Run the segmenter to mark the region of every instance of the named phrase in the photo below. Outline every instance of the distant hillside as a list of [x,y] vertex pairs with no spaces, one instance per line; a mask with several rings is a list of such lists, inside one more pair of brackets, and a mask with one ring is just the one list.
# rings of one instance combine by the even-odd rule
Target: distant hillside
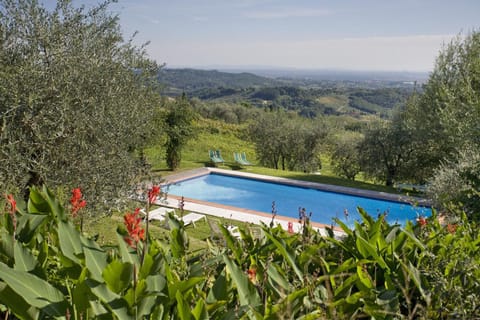
[[185,93],[190,97],[195,97],[203,101],[207,101],[221,104],[226,103],[232,105],[240,104],[254,106],[259,108],[280,109],[295,111],[306,117],[316,117],[322,115],[335,115],[346,114],[355,116],[372,114],[384,117],[389,117],[393,109],[404,105],[415,87],[413,83],[403,81],[385,80],[316,80],[296,78],[289,78],[277,79],[259,76],[251,73],[232,73],[213,70],[183,69],[162,69],[158,76],[160,82],[164,85],[163,94],[172,96]]
[[165,93],[177,94],[183,92],[187,93],[204,89],[219,88],[239,89],[269,86],[276,86],[281,84],[281,82],[270,78],[259,76],[249,73],[230,73],[213,70],[183,69],[169,69],[161,69],[158,75],[159,82],[165,86]]

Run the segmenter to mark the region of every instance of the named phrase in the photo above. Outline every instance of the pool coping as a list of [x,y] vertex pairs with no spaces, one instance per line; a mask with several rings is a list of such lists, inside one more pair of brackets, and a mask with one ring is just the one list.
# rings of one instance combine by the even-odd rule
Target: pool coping
[[[430,206],[428,200],[422,198],[389,193],[369,190],[359,189],[293,179],[271,176],[239,171],[235,171],[209,167],[205,167],[169,175],[164,177],[163,186],[169,184],[213,173],[260,180],[268,182],[277,183],[300,187],[307,188],[371,198],[411,204],[419,204],[423,206]],[[219,217],[240,221],[258,224],[264,223],[269,225],[272,220],[272,214],[268,214],[263,212],[224,205],[217,203],[183,197],[185,210],[198,212]],[[276,215],[274,221],[275,225],[280,224],[286,231],[290,226],[297,233],[304,227],[297,219],[280,215]],[[316,222],[311,222],[312,227],[326,235],[326,228],[332,228],[335,234],[339,235],[343,233],[342,229],[332,224],[328,225]],[[179,208],[181,197],[167,194],[166,198],[156,204]]]

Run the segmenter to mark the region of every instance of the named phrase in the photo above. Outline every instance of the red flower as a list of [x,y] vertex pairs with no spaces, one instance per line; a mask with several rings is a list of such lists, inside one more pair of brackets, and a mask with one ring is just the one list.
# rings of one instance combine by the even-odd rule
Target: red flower
[[427,219],[424,217],[420,216],[417,220],[417,222],[421,225],[419,226],[423,227],[427,225]]
[[449,233],[454,234],[456,232],[457,226],[456,224],[448,224],[447,227],[448,232],[451,232]]
[[7,210],[11,217],[14,230],[16,230],[17,221],[15,213],[16,213],[17,209],[16,202],[12,194],[8,194],[10,195],[6,195],[7,202],[7,206],[9,206],[8,210]]
[[77,215],[78,211],[86,206],[86,201],[84,200],[82,200],[82,195],[81,190],[80,188],[76,188],[72,190],[72,197],[70,198],[70,202],[72,206],[72,216],[75,218]]
[[141,224],[141,219],[139,216],[140,208],[136,208],[134,213],[126,213],[124,217],[124,223],[129,235],[124,238],[128,245],[134,248],[136,248],[138,242],[145,239],[145,230],[141,227],[140,222]]
[[154,203],[156,199],[160,193],[161,189],[160,190],[160,186],[154,186],[156,185],[152,186],[152,190],[151,188],[148,192],[149,205],[150,204]]
[[15,214],[17,209],[16,204],[16,200],[15,202],[14,198],[12,194],[10,194],[6,196],[7,201],[10,207],[8,210],[9,214],[13,215]]
[[256,282],[256,269],[254,268],[250,268],[249,270],[248,268],[247,274],[248,272],[248,277],[251,282],[255,284]]

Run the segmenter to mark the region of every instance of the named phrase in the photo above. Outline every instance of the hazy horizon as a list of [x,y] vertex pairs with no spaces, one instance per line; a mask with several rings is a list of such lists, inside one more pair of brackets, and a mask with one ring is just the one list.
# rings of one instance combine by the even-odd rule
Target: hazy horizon
[[[299,0],[294,2],[286,0],[239,0],[234,2],[217,0],[179,0],[175,1],[159,0],[122,0],[110,6],[114,14],[118,14],[122,31],[127,39],[138,30],[135,44],[151,43],[145,48],[150,57],[159,63],[174,66],[205,68],[209,66],[228,66],[232,68],[250,68],[256,65],[270,68],[323,69],[366,71],[429,72],[433,70],[435,59],[444,44],[449,43],[456,35],[478,29],[480,25],[478,17],[480,10],[480,1],[474,0],[408,0],[396,1],[370,0],[358,1],[354,0],[332,1]],[[94,5],[98,0],[73,0],[77,4]]]

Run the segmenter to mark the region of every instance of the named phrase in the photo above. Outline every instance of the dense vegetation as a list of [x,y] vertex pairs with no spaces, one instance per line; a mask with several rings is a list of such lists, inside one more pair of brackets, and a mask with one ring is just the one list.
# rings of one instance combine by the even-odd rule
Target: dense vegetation
[[[386,319],[479,318],[479,243],[477,225],[480,209],[480,160],[478,120],[480,116],[480,33],[475,31],[456,39],[442,50],[429,80],[421,87],[386,81],[384,85],[350,81],[320,81],[265,78],[249,74],[164,70],[164,80],[175,85],[160,92],[158,65],[147,59],[144,50],[122,40],[117,18],[108,12],[108,2],[88,10],[76,7],[68,0],[59,0],[56,7],[50,11],[34,0],[0,0],[0,108],[1,118],[0,186],[6,201],[0,207],[0,312],[7,318],[117,318],[196,319],[219,318],[367,318]],[[220,143],[231,152],[245,151],[258,165],[280,171],[316,172],[329,165],[338,175],[354,181],[359,175],[391,187],[397,183],[428,185],[427,192],[441,211],[443,220],[419,218],[417,225],[391,226],[362,212],[362,218],[351,231],[336,220],[345,237],[321,236],[310,228],[307,217],[299,217],[305,228],[298,234],[290,234],[279,228],[262,226],[260,235],[245,228],[241,240],[233,239],[226,230],[218,243],[209,240],[199,252],[189,252],[188,237],[181,222],[170,216],[168,239],[155,239],[136,211],[125,215],[125,226],[118,229],[118,245],[104,247],[83,231],[84,219],[92,221],[126,200],[133,189],[141,193],[139,182],[151,185],[151,177],[159,171],[158,161],[165,161],[171,170],[181,166],[182,154],[195,151],[196,166],[204,166],[208,149],[216,149]],[[141,205],[148,210],[159,190],[152,188]],[[65,211],[66,190],[76,189]],[[207,140],[192,140],[197,134]],[[56,190],[57,198],[46,186]]]
[[[212,238],[207,249],[188,254],[188,238],[182,222],[172,216],[168,217],[169,236],[163,240],[151,238],[147,225],[145,230],[137,211],[125,214],[124,225],[117,228],[117,246],[101,247],[91,238],[80,232],[73,214],[78,214],[82,200],[73,193],[70,210],[65,210],[49,190],[32,188],[28,204],[17,205],[10,196],[7,209],[1,216],[0,231],[2,242],[0,249],[0,300],[7,308],[5,318],[14,315],[22,319],[54,318],[63,319],[229,319],[357,319],[364,318],[387,319],[471,319],[480,317],[479,292],[480,241],[475,224],[467,221],[465,216],[440,224],[435,215],[429,219],[422,218],[416,225],[388,225],[381,216],[376,221],[361,210],[363,220],[350,229],[337,220],[346,235],[337,239],[330,230],[328,236],[321,236],[310,228],[307,217],[298,217],[303,223],[302,231],[293,235],[280,228],[243,229],[239,240],[233,237],[221,226],[223,237],[217,242]],[[154,187],[148,191],[147,211],[157,194]]]
[[153,133],[150,120],[160,104],[156,79],[157,66],[146,58],[144,51],[123,41],[116,17],[110,15],[105,4],[91,9],[76,8],[67,0],[59,1],[53,12],[47,10],[34,1],[13,1],[1,0],[0,5],[0,112],[2,116],[0,166],[0,186],[1,190],[12,189],[28,194],[29,186],[46,184],[57,187],[79,187],[101,207],[108,199],[124,197],[134,181],[146,168],[142,166],[141,151]]

